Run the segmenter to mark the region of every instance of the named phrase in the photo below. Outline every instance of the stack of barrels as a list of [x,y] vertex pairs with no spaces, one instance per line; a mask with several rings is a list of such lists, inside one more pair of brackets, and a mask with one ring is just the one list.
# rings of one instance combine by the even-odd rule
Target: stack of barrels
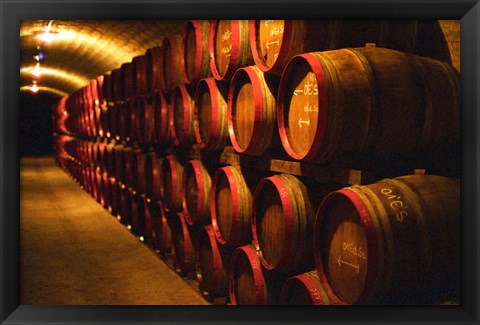
[[[54,146],[58,163],[106,209],[183,276],[197,278],[200,292],[209,300],[231,304],[433,304],[458,299],[460,286],[460,196],[459,163],[460,133],[459,72],[452,67],[445,39],[437,21],[237,20],[200,21],[186,21],[183,32],[163,38],[158,46],[93,80],[83,88],[58,102],[53,111],[56,133]],[[268,159],[296,162],[329,171],[355,169],[373,172],[377,178],[365,184],[347,184],[304,175],[261,168]],[[239,159],[230,165],[219,157],[234,150]],[[424,169],[427,173],[408,174],[405,170]],[[247,156],[253,164],[242,163]]]

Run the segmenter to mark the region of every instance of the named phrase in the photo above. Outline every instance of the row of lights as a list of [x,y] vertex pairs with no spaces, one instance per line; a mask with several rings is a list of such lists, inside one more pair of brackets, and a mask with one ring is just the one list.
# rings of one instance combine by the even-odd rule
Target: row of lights
[[[45,59],[45,54],[41,51],[41,47],[37,45],[37,50],[39,50],[38,54],[33,57],[36,61],[35,68],[30,71],[33,79],[32,84],[30,87],[30,91],[35,94],[39,91],[38,82],[43,72],[39,64]],[[41,40],[44,43],[50,43],[56,38],[56,34],[50,32],[53,21],[54,20],[50,20],[46,28],[45,32],[37,35],[37,38]]]

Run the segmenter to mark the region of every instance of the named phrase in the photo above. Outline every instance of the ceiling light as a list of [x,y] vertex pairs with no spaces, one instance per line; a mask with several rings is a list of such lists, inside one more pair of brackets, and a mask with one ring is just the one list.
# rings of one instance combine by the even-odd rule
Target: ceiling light
[[40,68],[40,64],[38,61],[34,69],[32,71],[31,69],[31,74],[36,77],[38,78],[39,77],[43,74],[43,72]]
[[50,33],[50,31],[53,20],[50,20],[48,24],[44,33],[40,34],[37,35],[38,38],[44,42],[49,43],[54,40],[57,34],[58,33]]
[[35,94],[39,91],[39,87],[37,86],[36,81],[33,81],[33,83],[30,87],[30,91]]

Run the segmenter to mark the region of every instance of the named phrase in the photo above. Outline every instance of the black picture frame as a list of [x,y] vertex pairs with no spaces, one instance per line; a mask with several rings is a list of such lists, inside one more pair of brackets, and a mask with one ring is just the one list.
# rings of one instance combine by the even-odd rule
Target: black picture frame
[[[298,324],[368,324],[374,323],[389,324],[479,324],[478,302],[479,284],[479,215],[478,211],[479,191],[479,56],[480,6],[477,0],[422,0],[343,1],[339,0],[322,1],[294,0],[283,1],[249,0],[209,0],[169,0],[127,0],[123,1],[91,0],[80,1],[32,0],[22,1],[0,0],[1,29],[0,80],[0,209],[1,213],[0,236],[0,319],[3,324],[81,324],[85,323],[116,324],[166,323],[171,324],[206,323],[235,324],[286,323]],[[244,19],[285,18],[311,19],[334,18],[380,18],[391,19],[414,18],[437,19],[461,19],[461,54],[462,152],[462,304],[458,306],[327,306],[316,308],[306,307],[154,306],[61,306],[19,305],[19,158],[18,151],[19,49],[19,22],[24,19],[128,19]]]

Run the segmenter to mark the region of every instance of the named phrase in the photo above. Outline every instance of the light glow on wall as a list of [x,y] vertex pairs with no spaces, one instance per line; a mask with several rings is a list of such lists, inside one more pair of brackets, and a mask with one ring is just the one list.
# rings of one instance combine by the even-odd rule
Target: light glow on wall
[[[42,67],[41,70],[41,74],[44,76],[51,76],[61,80],[65,83],[70,84],[73,89],[77,89],[83,87],[91,80],[86,77],[75,75],[70,72],[62,70]],[[25,74],[32,73],[36,68],[36,66],[29,66],[25,67],[20,67],[20,75]]]
[[[38,89],[37,91],[46,92],[50,93],[55,94],[61,97],[68,96],[69,94],[60,90],[49,87],[41,86],[36,85]],[[28,86],[24,86],[20,87],[20,91],[27,91],[31,92],[31,87],[34,85],[30,85]]]

